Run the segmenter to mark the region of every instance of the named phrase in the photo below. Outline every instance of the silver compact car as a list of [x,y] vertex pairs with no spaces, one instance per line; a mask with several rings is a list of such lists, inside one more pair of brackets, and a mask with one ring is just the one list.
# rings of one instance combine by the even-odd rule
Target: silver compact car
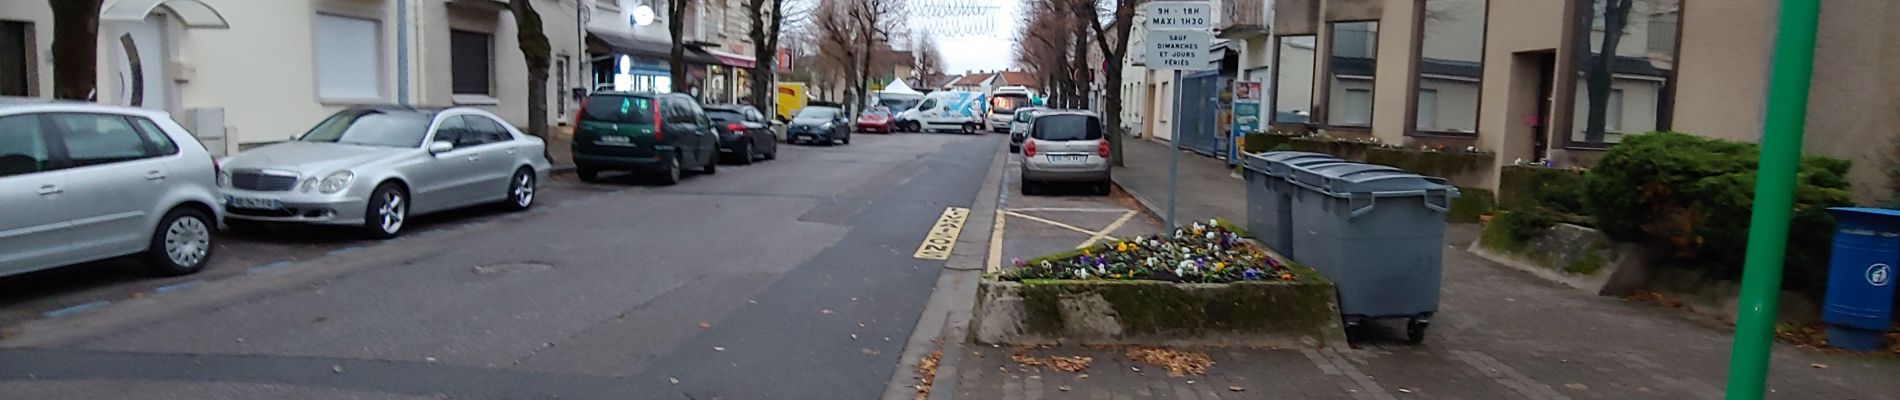
[[515,211],[531,208],[538,187],[550,170],[543,139],[525,135],[488,112],[471,108],[426,109],[388,106],[352,108],[336,113],[292,141],[257,148],[222,160],[223,173],[218,177],[228,215],[226,221],[234,229],[246,229],[262,221],[357,226],[373,238],[391,238],[401,234],[411,216],[482,204],[499,203]]
[[204,268],[216,247],[213,234],[222,211],[217,197],[215,164],[204,146],[164,112],[135,108],[0,97],[0,211],[0,274],[4,276],[126,255],[139,255],[154,272],[164,275],[190,274]]
[[1022,161],[1021,165],[1022,189],[1025,194],[1040,194],[1043,185],[1055,182],[1088,184],[1097,194],[1109,194],[1111,180],[1110,151],[1107,139],[1104,135],[1101,119],[1089,111],[1044,110],[1033,116],[1027,137],[1021,148]]

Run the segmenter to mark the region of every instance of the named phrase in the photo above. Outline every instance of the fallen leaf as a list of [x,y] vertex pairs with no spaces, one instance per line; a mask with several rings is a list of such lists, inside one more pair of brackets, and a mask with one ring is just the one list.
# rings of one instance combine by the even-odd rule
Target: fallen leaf
[[431,356],[429,357],[425,357],[425,361],[430,362],[436,362],[438,359],[435,357]]
[[850,334],[850,337],[855,340],[856,339],[858,338],[858,335],[856,334]]
[[1564,385],[1567,388],[1574,390],[1587,390],[1588,386],[1584,384],[1578,383],[1569,383]]
[[673,384],[677,385],[680,381],[677,378],[673,377],[669,377],[669,381]]
[[1087,379],[1090,375],[1085,373],[1084,374],[1080,374],[1075,377],[1079,380],[1083,380]]
[[334,373],[339,374],[343,372],[343,368],[339,365],[332,367],[333,374]]
[[720,351],[722,352],[726,350],[726,348],[724,347],[719,346],[715,346],[712,348],[716,351]]
[[710,324],[705,321],[701,321],[698,323],[698,327],[703,330],[708,329],[710,328]]
[[757,301],[755,300],[748,300],[747,302],[750,304],[757,304]]
[[1812,368],[1821,369],[1825,369],[1829,368],[1829,365],[1820,363],[1814,363],[1810,365]]
[[1399,388],[1396,390],[1402,393],[1412,393],[1412,390],[1404,388]]
[[[1204,375],[1208,367],[1212,365],[1211,358],[1204,353],[1179,351],[1154,347],[1134,346],[1127,349],[1126,354],[1128,358],[1151,365],[1166,368],[1172,377],[1181,377],[1189,374]],[[1139,373],[1139,368],[1134,370]]]
[[923,400],[927,399],[937,373],[937,368],[942,355],[942,351],[934,351],[919,361],[917,369],[918,373],[919,384],[913,386],[916,390],[914,400]]
[[1071,356],[1067,357],[1061,356],[1051,356],[1048,361],[1048,365],[1053,369],[1064,372],[1079,372],[1087,369],[1092,361],[1092,357],[1082,356]]
[[1238,386],[1230,386],[1229,385],[1228,390],[1235,392],[1242,392],[1246,390],[1244,387]]
[[822,311],[821,309],[821,314],[827,315],[831,315],[834,314],[834,311],[830,309],[823,309]]
[[1065,392],[1071,391],[1072,387],[1065,385],[1057,387],[1059,390]]
[[861,351],[863,354],[870,355],[874,356],[882,353],[880,351],[868,348],[862,348]]

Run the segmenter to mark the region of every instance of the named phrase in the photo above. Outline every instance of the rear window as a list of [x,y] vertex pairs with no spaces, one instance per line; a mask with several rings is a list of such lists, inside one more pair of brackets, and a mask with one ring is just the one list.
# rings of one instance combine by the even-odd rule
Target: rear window
[[1035,117],[1033,124],[1032,137],[1039,140],[1061,141],[1082,140],[1096,140],[1104,138],[1099,118],[1093,116],[1070,114],[1061,114]]
[[742,113],[733,110],[713,109],[705,109],[706,116],[712,120],[723,123],[738,122],[744,122],[746,119]]
[[618,123],[649,124],[653,122],[654,99],[646,97],[611,95],[594,95],[588,99],[582,111],[582,120]]

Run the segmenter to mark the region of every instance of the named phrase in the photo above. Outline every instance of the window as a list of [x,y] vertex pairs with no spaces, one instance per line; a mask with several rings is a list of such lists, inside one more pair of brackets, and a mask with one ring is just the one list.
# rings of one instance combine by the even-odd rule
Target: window
[[1036,118],[1031,133],[1034,138],[1040,140],[1061,141],[1092,140],[1103,139],[1100,119],[1092,116],[1072,114],[1061,114]]
[[1378,23],[1370,21],[1332,23],[1330,29],[1329,47],[1328,82],[1330,92],[1327,122],[1329,126],[1364,127],[1369,125],[1373,106],[1371,99],[1375,81]]
[[23,21],[0,21],[0,96],[29,96],[29,71],[35,67],[34,62],[30,62],[28,56],[37,49],[32,36],[33,23]]
[[178,147],[165,132],[149,119],[141,117],[126,117],[132,120],[137,129],[147,142],[152,143],[156,152],[155,155],[168,155],[177,153]]
[[461,117],[452,117],[448,118],[444,118],[437,126],[432,142],[449,142],[458,148],[465,146],[466,141],[465,137],[468,136],[469,128],[466,120]]
[[1275,63],[1275,81],[1270,88],[1273,92],[1273,114],[1269,121],[1278,124],[1306,124],[1310,122],[1315,84],[1315,59],[1316,37],[1312,35],[1279,37]]
[[461,143],[457,143],[457,147],[479,145],[504,142],[513,139],[512,134],[502,125],[490,117],[475,115],[466,115],[461,117],[470,130],[465,132]]
[[1570,109],[1570,125],[1565,144],[1572,147],[1599,148],[1619,142],[1623,135],[1669,129],[1668,111],[1672,108],[1675,59],[1677,55],[1676,38],[1682,0],[1634,0],[1613,2],[1627,7],[1606,7],[1607,0],[1585,0],[1593,2],[1589,12],[1579,14],[1580,22],[1589,20],[1570,33],[1569,39],[1583,45],[1574,47],[1576,56],[1567,68],[1571,73],[1562,78],[1575,80],[1574,91],[1568,98],[1575,104]]
[[28,174],[54,169],[40,120],[37,115],[28,114],[0,117],[0,177]]
[[1606,109],[1605,130],[1610,133],[1622,133],[1624,89],[1613,89],[1610,93]]
[[1419,31],[1422,36],[1417,82],[1415,125],[1417,132],[1441,135],[1472,135],[1476,133],[1483,61],[1487,0],[1426,0],[1425,17]]
[[394,147],[419,147],[428,131],[432,118],[430,114],[418,112],[353,109],[338,112],[317,125],[300,137],[299,141]]
[[585,121],[595,121],[615,123],[651,124],[653,119],[653,99],[646,97],[611,95],[596,95],[589,98],[582,110],[581,119]]
[[118,115],[73,113],[48,114],[49,119],[60,133],[69,159],[76,166],[98,165],[139,159],[157,155],[157,149],[149,145],[124,117]]
[[350,101],[376,101],[382,97],[381,46],[378,21],[373,20],[318,14],[313,20],[315,33],[313,41],[316,76],[316,91],[320,99]]
[[454,94],[493,95],[491,81],[493,59],[491,55],[492,45],[492,35],[487,33],[461,30],[451,30],[452,88]]

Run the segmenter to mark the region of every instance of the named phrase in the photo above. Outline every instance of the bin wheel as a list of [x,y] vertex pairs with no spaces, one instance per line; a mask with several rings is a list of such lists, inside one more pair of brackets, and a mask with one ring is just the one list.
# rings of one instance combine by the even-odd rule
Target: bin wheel
[[1355,343],[1363,340],[1365,335],[1365,326],[1362,318],[1348,316],[1342,319],[1343,325],[1343,330],[1346,336],[1348,343]]
[[1417,344],[1422,343],[1425,338],[1425,332],[1429,325],[1429,321],[1425,319],[1414,317],[1407,322],[1407,339],[1410,344]]

